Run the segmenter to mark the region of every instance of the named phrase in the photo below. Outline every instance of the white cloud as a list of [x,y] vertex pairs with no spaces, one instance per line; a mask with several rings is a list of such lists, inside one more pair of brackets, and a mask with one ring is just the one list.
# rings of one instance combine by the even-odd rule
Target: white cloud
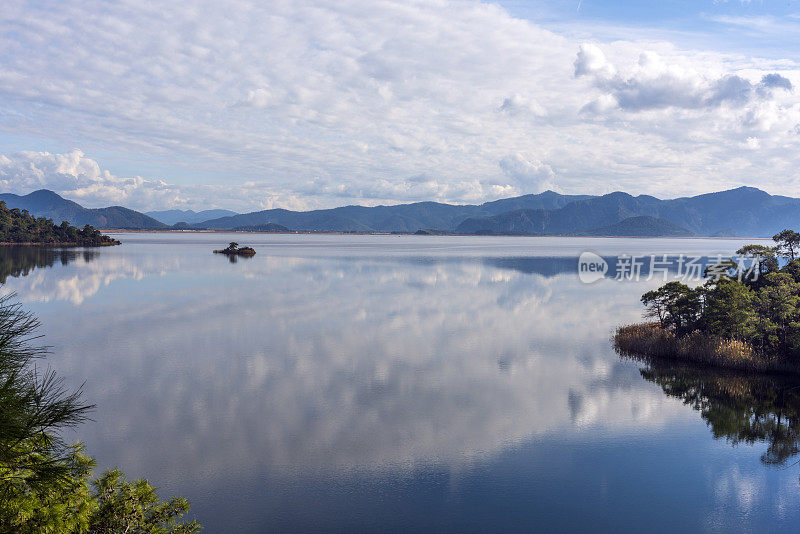
[[577,57],[574,63],[574,68],[575,76],[592,75],[602,79],[611,79],[616,72],[614,67],[608,61],[605,55],[599,47],[593,44],[585,44],[580,45]]
[[181,203],[183,199],[179,189],[162,181],[154,180],[145,180],[138,176],[129,178],[118,178],[107,171],[103,171],[95,160],[87,157],[78,149],[64,154],[55,154],[27,151],[0,157],[0,187],[5,192],[24,193],[43,188],[51,189],[72,199],[90,206],[124,203],[140,206],[149,204],[168,205]]
[[273,96],[268,89],[263,87],[247,91],[248,92],[245,97],[236,103],[238,105],[259,108],[267,107],[273,100]]
[[528,158],[518,153],[506,156],[499,161],[499,165],[505,174],[526,191],[539,192],[550,189],[556,189],[554,182],[555,174],[551,167],[534,158]]
[[[23,194],[42,188],[50,189],[67,198],[88,207],[101,207],[118,204],[141,210],[170,207],[198,207],[210,205],[223,205],[241,208],[272,207],[277,203],[295,206],[302,209],[307,205],[290,194],[280,194],[271,189],[267,183],[245,183],[232,190],[221,185],[179,185],[167,183],[163,180],[148,180],[139,176],[129,177],[119,177],[101,168],[98,162],[76,149],[62,154],[27,151],[0,156],[0,191]],[[252,198],[258,198],[258,203],[253,202]]]
[[[187,462],[204,466],[204,476],[261,469],[388,472],[433,464],[456,472],[534,438],[588,431],[651,431],[673,422],[696,419],[698,415],[641,380],[632,363],[621,363],[607,342],[607,334],[619,320],[637,320],[641,310],[620,303],[635,302],[643,287],[637,284],[598,283],[587,289],[573,273],[551,278],[514,270],[515,259],[531,251],[509,243],[499,267],[491,257],[498,249],[445,247],[420,264],[418,246],[409,238],[393,237],[399,256],[375,258],[373,248],[335,240],[313,248],[273,246],[271,254],[238,264],[234,274],[224,257],[210,265],[184,255],[98,253],[90,262],[82,259],[7,281],[4,291],[15,291],[23,301],[61,300],[64,305],[44,308],[62,316],[65,306],[87,319],[85,330],[44,315],[49,340],[59,346],[59,368],[67,377],[87,377],[86,394],[106,408],[83,434],[98,456],[146,475],[151,468],[166,473],[195,472]],[[142,279],[142,292],[115,299],[114,313],[108,314],[108,294],[122,277]],[[115,368],[118,384],[96,379],[103,365]],[[157,400],[169,409],[152,410],[147,402],[130,402],[137,395]],[[178,273],[190,273],[190,287],[166,283]],[[158,295],[146,309],[140,300],[152,290]],[[183,440],[191,440],[193,455],[175,445]],[[195,246],[214,239],[195,235]],[[607,379],[627,367],[621,381]],[[564,340],[564,327],[575,333]],[[324,297],[330,307],[315,305]],[[331,253],[321,262],[320,250]],[[188,430],[173,423],[187,421]],[[219,358],[221,346],[229,357]]]
[[511,115],[524,114],[530,114],[537,117],[543,117],[547,115],[546,109],[538,102],[534,99],[523,96],[518,93],[515,93],[504,99],[499,109],[501,111]]
[[[0,131],[70,146],[105,155],[96,167],[63,172],[54,167],[27,175],[17,168],[9,188],[44,187],[73,192],[88,203],[130,203],[137,208],[223,206],[241,210],[275,206],[295,208],[358,203],[389,203],[426,198],[455,202],[473,202],[533,191],[522,182],[512,182],[497,162],[511,154],[525,154],[556,170],[563,192],[601,192],[610,188],[666,196],[704,192],[746,183],[789,194],[796,190],[800,97],[793,89],[800,81],[800,66],[786,58],[758,59],[708,50],[679,50],[672,44],[618,31],[614,41],[588,43],[569,34],[513,17],[495,4],[455,0],[376,1],[367,3],[354,0],[232,1],[223,5],[207,0],[165,4],[154,9],[142,4],[108,4],[98,0],[31,3],[9,0],[0,14]],[[181,179],[132,171],[142,179],[106,176],[103,168],[114,164],[114,154],[132,154],[158,168],[158,161],[187,169]],[[747,138],[758,136],[762,149],[739,153]],[[188,175],[194,168],[202,171],[205,183]]]
[[170,184],[163,180],[146,180],[139,176],[120,177],[100,168],[98,162],[76,149],[62,154],[27,151],[0,156],[0,191],[23,194],[42,188],[50,189],[87,207],[101,207],[116,204],[143,210],[172,207],[192,208],[227,207],[244,211],[280,207],[303,210],[318,207],[330,199],[360,199],[361,203],[371,205],[382,203],[387,199],[401,199],[413,201],[458,199],[464,201],[480,202],[487,197],[497,198],[515,195],[532,187],[536,190],[535,179],[552,175],[550,168],[537,162],[538,168],[526,163],[531,168],[519,170],[520,176],[514,176],[515,184],[483,182],[477,179],[467,179],[456,181],[439,180],[425,175],[419,175],[400,180],[379,179],[363,185],[335,182],[320,178],[288,185],[286,189],[280,191],[267,181],[244,182],[233,188],[222,185],[186,185]]
[[[621,110],[635,112],[652,109],[678,108],[689,109],[703,109],[724,106],[739,108],[756,104],[763,100],[770,100],[777,91],[792,91],[793,87],[789,79],[777,73],[764,74],[759,82],[754,83],[737,74],[724,74],[718,77],[709,77],[691,67],[675,64],[667,64],[657,53],[643,52],[640,56],[636,67],[626,74],[621,73],[607,61],[604,54],[594,45],[582,45],[575,63],[575,77],[588,76],[604,94],[600,98],[612,99]],[[590,104],[589,110],[596,112],[606,110],[609,106],[597,106],[598,99]]]

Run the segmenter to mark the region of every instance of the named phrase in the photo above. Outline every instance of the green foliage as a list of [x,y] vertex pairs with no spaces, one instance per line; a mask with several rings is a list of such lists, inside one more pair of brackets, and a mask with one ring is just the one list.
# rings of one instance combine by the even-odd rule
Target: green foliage
[[[82,444],[73,446],[71,455],[63,460],[74,472],[73,476],[52,480],[45,484],[32,485],[24,473],[18,473],[10,482],[10,489],[0,501],[0,532],[29,533],[74,533],[107,534],[123,532],[142,534],[187,534],[199,532],[201,527],[196,521],[181,522],[182,517],[189,511],[189,504],[186,499],[174,497],[166,501],[160,500],[154,488],[145,480],[127,481],[122,473],[116,469],[107,471],[98,479],[90,482],[94,460],[84,455]],[[9,471],[5,465],[0,463],[0,476],[8,475]]]
[[177,521],[190,510],[188,501],[181,498],[173,498],[165,502],[160,501],[154,489],[147,481],[142,479],[128,483],[121,472],[115,469],[106,472],[102,477],[94,482],[97,507],[91,518],[90,532],[100,534],[124,532],[147,534],[187,534],[197,532],[201,529],[196,522],[181,523]]
[[746,339],[751,332],[752,324],[755,315],[753,291],[746,285],[734,279],[723,278],[716,282],[707,283],[705,294],[705,304],[702,318],[705,329],[723,337],[737,339]]
[[647,315],[658,319],[662,327],[674,329],[677,333],[681,334],[695,330],[702,308],[702,289],[692,289],[684,284],[674,281],[666,284],[658,289],[647,292],[640,299],[647,308]]
[[764,350],[775,351],[780,351],[793,354],[800,353],[800,322],[800,286],[788,272],[780,272],[767,275],[764,286],[758,292],[756,304],[756,321],[753,341]]
[[[90,491],[89,482],[91,471],[95,464],[94,460],[83,454],[83,446],[76,445],[71,448],[70,454],[60,460],[60,464],[71,472],[71,476],[63,476],[49,479],[46,483],[36,479],[35,471],[12,469],[7,463],[0,463],[0,475],[3,479],[4,495],[0,502],[0,532],[14,532],[22,534],[87,532],[92,512],[96,508],[95,500]],[[23,448],[36,448],[27,443]]]
[[783,271],[791,275],[795,282],[800,282],[800,259],[791,260],[784,268]]
[[177,497],[161,503],[152,487],[144,479],[129,483],[118,470],[109,471],[91,483],[94,460],[84,454],[82,444],[67,445],[60,436],[60,431],[83,421],[91,407],[80,402],[81,390],[68,392],[52,370],[39,372],[33,362],[47,354],[45,349],[34,345],[38,321],[8,297],[0,298],[0,532],[29,533],[191,533],[200,530],[196,522],[181,523],[180,519],[189,511],[189,503]]
[[0,243],[54,244],[82,246],[103,246],[120,244],[118,241],[102,234],[92,226],[87,225],[80,229],[72,226],[65,221],[58,225],[53,224],[52,220],[41,217],[37,218],[29,214],[26,210],[8,209],[4,202],[0,201]]
[[775,248],[762,245],[751,244],[743,247],[736,251],[736,254],[740,256],[754,258],[758,260],[758,270],[751,273],[737,273],[750,285],[756,287],[762,285],[765,276],[770,273],[777,271],[779,267]]

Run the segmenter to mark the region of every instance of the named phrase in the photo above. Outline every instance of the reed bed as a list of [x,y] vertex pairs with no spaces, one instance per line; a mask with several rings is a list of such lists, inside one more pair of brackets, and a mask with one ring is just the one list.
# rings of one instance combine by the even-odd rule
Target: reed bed
[[800,373],[800,364],[758,353],[747,342],[705,335],[698,331],[679,337],[656,322],[648,322],[618,327],[613,338],[615,349],[621,354],[626,356],[681,360],[709,366],[749,371],[763,372]]

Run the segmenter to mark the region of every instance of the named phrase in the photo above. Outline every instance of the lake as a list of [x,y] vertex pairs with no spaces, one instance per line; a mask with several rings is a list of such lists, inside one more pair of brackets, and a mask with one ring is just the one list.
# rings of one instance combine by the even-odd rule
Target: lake
[[[798,401],[791,382],[655,365],[624,359],[614,352],[611,337],[616,326],[641,320],[640,294],[663,283],[660,277],[614,280],[614,268],[625,255],[730,255],[747,240],[221,234],[140,234],[117,234],[123,246],[73,251],[8,248],[0,250],[4,293],[13,292],[41,321],[52,354],[48,363],[73,387],[84,385],[84,400],[97,405],[92,420],[74,431],[103,468],[118,466],[130,476],[149,478],[163,496],[185,495],[206,532],[330,531],[418,531],[445,532],[515,531],[706,532],[795,530],[800,518],[800,469],[796,436]],[[611,261],[607,275],[588,285],[578,277],[578,257],[587,250]],[[210,252],[233,241],[256,248],[257,256],[236,261]]]

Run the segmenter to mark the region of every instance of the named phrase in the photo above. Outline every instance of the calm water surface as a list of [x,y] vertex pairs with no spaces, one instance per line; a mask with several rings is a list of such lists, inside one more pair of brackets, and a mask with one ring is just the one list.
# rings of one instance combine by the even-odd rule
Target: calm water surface
[[[13,291],[42,321],[47,344],[54,346],[50,363],[71,385],[85,384],[85,400],[97,404],[93,419],[75,432],[104,468],[118,466],[128,474],[149,478],[165,495],[186,495],[207,532],[415,530],[446,531],[791,531],[800,521],[800,465],[796,465],[799,398],[793,384],[728,374],[707,374],[621,359],[609,343],[615,326],[641,319],[640,294],[661,281],[580,283],[576,273],[578,254],[589,249],[607,257],[625,254],[729,254],[748,240],[665,240],[181,234],[121,234],[122,247],[63,253],[14,249],[0,250],[4,293]],[[210,252],[232,240],[255,247],[258,255],[234,262]]]

